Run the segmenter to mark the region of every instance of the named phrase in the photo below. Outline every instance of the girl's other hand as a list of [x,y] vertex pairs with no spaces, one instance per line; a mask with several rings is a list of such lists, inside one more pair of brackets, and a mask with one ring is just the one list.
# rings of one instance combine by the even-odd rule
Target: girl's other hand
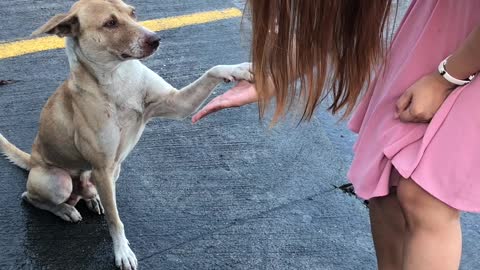
[[397,102],[397,108],[396,117],[405,122],[409,122],[426,123],[430,121],[451,92],[453,84],[451,84],[447,81],[438,73],[433,73],[423,77],[420,79],[407,89]]

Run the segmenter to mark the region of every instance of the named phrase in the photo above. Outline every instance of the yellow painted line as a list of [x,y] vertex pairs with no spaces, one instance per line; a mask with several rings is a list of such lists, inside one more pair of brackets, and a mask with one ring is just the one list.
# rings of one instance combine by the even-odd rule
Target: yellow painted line
[[[242,16],[242,12],[238,9],[232,7],[231,9],[203,12],[186,15],[151,20],[139,22],[144,26],[153,31],[159,31],[173,29],[191,25],[195,25],[222,20],[239,17]],[[55,49],[65,48],[65,39],[53,36],[37,38],[6,43],[0,43],[0,59],[4,59],[39,52]]]

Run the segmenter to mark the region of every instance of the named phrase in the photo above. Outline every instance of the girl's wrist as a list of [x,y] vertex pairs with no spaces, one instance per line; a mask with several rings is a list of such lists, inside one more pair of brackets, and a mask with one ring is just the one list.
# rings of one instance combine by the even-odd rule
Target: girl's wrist
[[457,85],[452,83],[447,80],[437,71],[436,71],[432,73],[431,76],[436,79],[436,80],[439,84],[444,86],[447,89],[452,90],[459,86]]

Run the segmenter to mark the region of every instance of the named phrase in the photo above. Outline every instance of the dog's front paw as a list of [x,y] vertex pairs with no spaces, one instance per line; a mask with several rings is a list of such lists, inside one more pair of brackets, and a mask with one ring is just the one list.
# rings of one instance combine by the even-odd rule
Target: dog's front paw
[[121,269],[122,270],[134,270],[138,269],[138,263],[137,259],[135,255],[128,245],[128,241],[117,248],[114,248],[115,263],[117,267]]
[[210,70],[210,74],[215,77],[222,79],[226,82],[245,80],[253,83],[253,75],[251,69],[251,63],[246,62],[241,64],[233,65],[219,65],[214,67]]

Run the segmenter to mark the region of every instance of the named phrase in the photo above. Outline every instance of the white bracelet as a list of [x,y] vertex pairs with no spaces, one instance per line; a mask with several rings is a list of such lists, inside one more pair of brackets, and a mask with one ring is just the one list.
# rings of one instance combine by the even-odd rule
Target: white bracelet
[[447,58],[440,63],[438,67],[438,71],[443,77],[444,78],[451,83],[456,85],[459,86],[463,86],[468,84],[472,81],[475,76],[476,75],[470,75],[467,80],[463,80],[457,79],[452,76],[447,72],[445,67],[448,59],[450,56],[447,57]]

